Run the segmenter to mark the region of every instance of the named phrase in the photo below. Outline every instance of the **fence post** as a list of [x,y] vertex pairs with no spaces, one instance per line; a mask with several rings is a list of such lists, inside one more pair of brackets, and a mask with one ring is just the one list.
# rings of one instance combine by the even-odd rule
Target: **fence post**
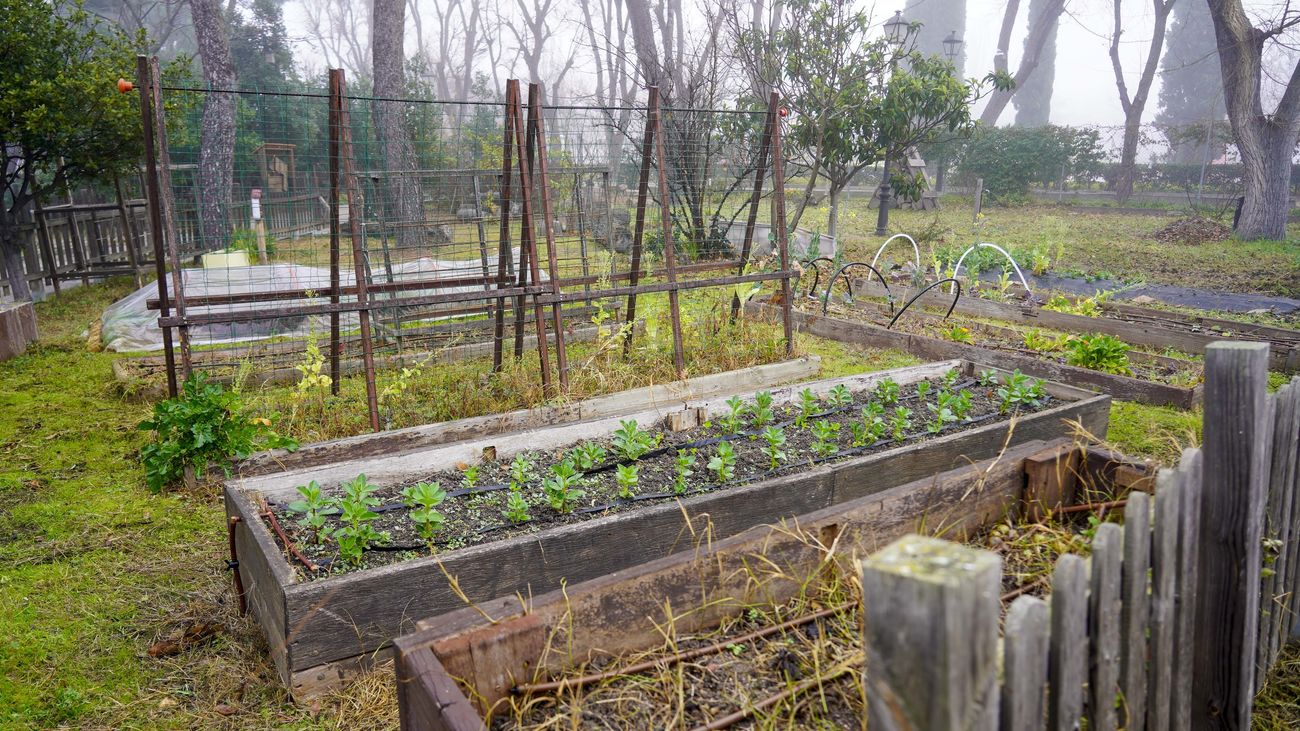
[[1000,728],[1006,731],[1018,731],[1041,728],[1045,714],[1046,687],[1048,668],[1050,629],[1049,611],[1046,602],[1035,597],[1021,596],[1013,602],[1007,613],[1004,637],[1004,682],[1002,691]]
[[1262,523],[1270,446],[1265,438],[1270,417],[1265,395],[1269,349],[1267,343],[1217,342],[1207,347],[1205,358],[1203,477],[1200,511],[1202,516],[1198,570],[1201,583],[1197,595],[1192,701],[1193,729],[1246,729],[1250,726],[1259,604]]
[[938,731],[950,729],[996,730],[999,710],[998,647],[999,594],[1001,571],[1000,558],[994,553],[928,537],[909,535],[896,541],[861,563],[864,606],[865,677],[868,726],[873,731]]
[[1051,637],[1049,653],[1049,674],[1048,729],[1055,731],[1070,731],[1078,728],[1083,712],[1085,696],[1084,688],[1088,677],[1089,643],[1087,621],[1089,579],[1085,560],[1073,554],[1065,554],[1059,558],[1052,576],[1050,604],[1051,614]]

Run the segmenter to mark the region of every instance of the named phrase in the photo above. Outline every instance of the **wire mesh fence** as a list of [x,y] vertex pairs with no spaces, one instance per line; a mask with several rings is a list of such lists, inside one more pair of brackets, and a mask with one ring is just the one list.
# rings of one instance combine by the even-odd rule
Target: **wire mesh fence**
[[[322,90],[284,94],[160,87],[144,65],[139,86],[155,116],[149,172],[163,225],[153,244],[174,269],[137,305],[160,317],[147,334],[165,353],[153,363],[176,378],[200,369],[228,379],[326,383],[335,393],[352,373],[363,377],[371,427],[383,427],[386,397],[405,388],[404,375],[431,362],[490,356],[493,371],[534,357],[546,396],[569,392],[569,341],[619,341],[625,352],[636,336],[663,344],[662,354],[682,376],[694,345],[682,316],[682,298],[709,286],[728,296],[767,281],[784,288],[793,271],[785,247],[783,203],[776,98],[764,110],[736,111],[661,108],[654,88],[643,108],[545,107],[539,85],[508,84],[504,102],[450,102],[351,95],[339,70]],[[224,109],[235,121],[233,138],[215,140],[204,128]],[[231,169],[216,169],[213,148],[224,143],[234,149]],[[793,347],[787,321],[786,352]]]

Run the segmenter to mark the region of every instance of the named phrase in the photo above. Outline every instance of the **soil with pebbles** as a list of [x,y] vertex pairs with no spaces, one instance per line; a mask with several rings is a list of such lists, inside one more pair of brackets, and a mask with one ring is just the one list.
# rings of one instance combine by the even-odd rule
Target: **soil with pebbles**
[[[685,432],[649,430],[660,445],[637,460],[638,482],[630,498],[620,497],[615,475],[618,463],[611,436],[595,441],[605,449],[607,460],[584,472],[580,487],[585,493],[572,512],[561,514],[546,504],[541,481],[572,449],[525,452],[534,473],[520,491],[529,504],[530,520],[513,524],[504,515],[509,490],[511,461],[503,460],[480,463],[476,485],[466,487],[463,471],[446,469],[422,476],[419,481],[435,481],[448,491],[448,497],[437,509],[446,519],[434,541],[435,553],[494,541],[709,492],[737,487],[767,478],[804,471],[817,464],[841,460],[972,429],[1008,415],[1000,414],[996,388],[967,379],[955,384],[952,391],[968,390],[972,405],[964,421],[946,425],[938,434],[928,431],[941,380],[935,379],[923,404],[913,383],[905,386],[897,404],[886,406],[883,415],[887,427],[898,407],[911,410],[910,425],[897,441],[890,432],[870,445],[854,445],[849,424],[862,421],[862,408],[875,397],[869,392],[852,393],[852,404],[835,407],[822,403],[805,428],[794,423],[799,410],[791,404],[774,404],[774,418],[786,436],[785,459],[774,469],[763,448],[767,443],[748,416],[739,432],[731,435],[716,421]],[[337,560],[337,545],[329,539],[320,540],[298,522],[301,516],[284,504],[268,503],[289,538],[319,570],[310,572],[286,552],[287,560],[310,579],[345,571],[373,568],[431,554],[400,498],[405,484],[382,486],[375,494],[381,502],[373,527],[388,538],[366,551],[358,565],[346,566]],[[707,466],[722,440],[732,443],[736,460],[733,477],[723,483]],[[815,438],[810,427],[817,420],[839,425],[831,456],[819,456],[813,449]],[[695,460],[685,493],[673,493],[678,450],[694,453]],[[1023,407],[1022,414],[1050,407],[1050,400],[1037,407]],[[335,516],[330,516],[324,535],[339,525]]]

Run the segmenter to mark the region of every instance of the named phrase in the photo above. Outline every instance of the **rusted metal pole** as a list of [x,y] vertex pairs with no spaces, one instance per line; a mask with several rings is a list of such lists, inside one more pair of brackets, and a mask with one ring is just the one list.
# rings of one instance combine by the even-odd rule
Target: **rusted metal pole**
[[[786,341],[786,356],[792,356],[794,351],[794,336],[792,320],[792,300],[790,282],[791,272],[788,245],[788,233],[786,224],[784,167],[781,144],[782,138],[779,117],[773,116],[771,120],[771,146],[773,187],[772,224],[776,233],[776,239],[782,272],[785,276],[781,280],[783,328]],[[769,107],[769,115],[775,114],[780,102],[778,92],[771,92]]]
[[[658,189],[660,200],[660,218],[666,279],[670,285],[676,285],[675,245],[672,233],[671,211],[668,195],[666,151],[658,93],[652,93],[650,99],[649,116],[653,126],[658,175]],[[680,316],[679,292],[675,287],[668,290],[668,294],[673,342],[673,353],[675,369],[678,379],[685,379],[685,367]]]
[[[161,209],[154,126],[155,87],[151,79],[152,71],[148,58],[141,54],[137,59],[137,88],[141,96],[142,126],[145,146],[146,192],[158,292],[160,319],[170,315],[161,215]],[[164,325],[162,330],[169,396],[176,397],[178,390],[171,328]]]
[[[527,147],[532,135],[525,132],[522,106],[516,102],[511,119],[514,130],[520,176],[522,224],[521,231],[521,259],[527,259],[528,275],[533,284],[541,282],[536,245],[535,226],[532,216],[532,151]],[[554,390],[551,380],[544,307],[534,294],[534,317],[537,328],[537,344],[544,394],[550,398]]]
[[134,277],[137,287],[143,286],[143,278],[140,269],[138,255],[136,249],[136,233],[129,210],[126,205],[120,178],[116,173],[113,177],[117,208],[122,221],[122,230],[125,238],[126,252],[129,264],[134,272]]
[[[541,86],[537,83],[531,83],[529,89],[529,106],[530,126],[533,144],[544,222],[543,230],[546,238],[548,253],[548,272],[552,294],[561,294],[560,274],[553,226],[554,222],[549,191],[549,178],[547,169],[546,142]],[[562,392],[568,392],[568,368],[562,316],[562,304],[556,301],[552,306],[552,318],[555,331],[555,346],[559,385]]]
[[[500,183],[498,260],[497,264],[498,290],[506,285],[512,250],[510,243],[510,223],[512,192],[513,139],[512,110],[517,101],[518,93],[518,80],[511,79],[507,81],[506,106],[503,126],[502,171]],[[493,355],[493,371],[500,371],[503,363],[505,299],[499,297],[496,302]],[[516,321],[522,325],[522,299],[518,299],[515,311]]]
[[[651,117],[647,110],[641,153],[642,157],[638,186],[637,203],[630,262],[631,286],[635,287],[638,283],[643,244],[653,139],[653,130]],[[629,353],[633,335],[635,331],[636,303],[636,295],[634,291],[628,297],[625,322],[631,325],[626,331],[623,350],[625,358]],[[651,86],[649,90],[650,103],[657,107],[659,90],[657,86]]]
[[[777,111],[770,99],[765,122],[761,145],[755,173],[754,181],[738,269],[738,274],[743,274],[749,262],[767,165],[771,148],[773,126]],[[741,304],[738,294],[733,294],[730,319],[733,324],[738,316]]]
[[[341,134],[340,111],[343,105],[342,95],[343,69],[330,69],[328,79],[329,88],[328,115],[329,137],[329,174],[330,298],[331,305],[340,303],[341,218],[340,203],[340,144]],[[341,373],[340,313],[333,311],[330,315],[330,358],[331,392],[335,395],[339,394]],[[351,220],[353,212],[350,206],[349,215]]]
[[41,195],[39,191],[32,197],[35,209],[36,228],[42,256],[51,279],[56,296],[61,294],[61,288],[56,260],[53,253],[48,226],[41,199]]
[[[183,285],[183,276],[179,253],[179,246],[174,217],[174,206],[170,172],[171,168],[167,143],[164,108],[161,102],[160,73],[159,63],[156,57],[150,57],[149,62],[153,101],[153,110],[155,121],[154,134],[157,141],[157,171],[159,183],[158,190],[164,239],[171,266],[173,301],[177,316],[183,319],[186,313]],[[186,379],[190,377],[192,370],[188,324],[182,324],[178,329],[183,374]]]
[[353,170],[349,111],[344,100],[346,93],[346,81],[342,70],[338,70],[338,98],[341,103],[338,109],[341,175],[349,203],[349,229],[351,241],[356,294],[363,352],[363,360],[367,394],[367,404],[372,431],[379,432],[381,428],[378,408],[371,328],[371,316],[360,227],[360,218],[363,208]]

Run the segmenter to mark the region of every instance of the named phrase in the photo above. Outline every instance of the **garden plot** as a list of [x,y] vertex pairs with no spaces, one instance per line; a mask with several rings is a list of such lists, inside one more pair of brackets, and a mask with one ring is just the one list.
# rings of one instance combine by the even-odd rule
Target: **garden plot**
[[[709,546],[535,598],[522,611],[518,599],[504,599],[418,622],[418,632],[396,639],[398,690],[404,728],[464,730],[490,728],[601,727],[600,720],[615,719],[628,727],[720,728],[749,718],[775,721],[777,726],[857,728],[862,717],[860,599],[854,582],[842,580],[856,572],[856,560],[912,530],[997,545],[1017,554],[1054,549],[1048,542],[1018,539],[1016,532],[1058,535],[1055,550],[1087,548],[1076,533],[1092,525],[1091,516],[1078,512],[1076,522],[1024,523],[1018,518],[1043,505],[1041,488],[1053,483],[1052,507],[1117,495],[1129,488],[1152,489],[1147,469],[1062,441],[1023,443],[992,459],[805,515],[785,525],[757,527]],[[1011,574],[1024,581],[1008,590],[1007,597],[1043,590],[1033,577]],[[1043,555],[1040,562],[1049,570],[1055,555]]]
[[[997,301],[975,296],[963,296],[957,302],[954,313],[1079,334],[1108,334],[1134,345],[1199,355],[1204,353],[1207,344],[1224,339],[1270,342],[1270,370],[1281,372],[1300,372],[1300,331],[1251,323],[1183,314],[1109,300],[1104,296],[1074,297],[1056,295],[1044,305],[1025,300]],[[953,296],[936,288],[924,294],[913,306],[945,312],[952,303]],[[877,284],[868,280],[853,280],[853,294],[883,305],[889,293]],[[1023,297],[1025,293],[1017,286],[1018,296]]]
[[618,417],[504,434],[390,456],[377,456],[234,481],[225,487],[247,600],[263,624],[282,676],[298,695],[308,695],[343,679],[419,617],[450,611],[470,601],[539,593],[667,556],[699,543],[858,498],[998,452],[1005,445],[1065,435],[1074,421],[1095,434],[1105,434],[1109,398],[956,360],[897,370],[661,406]]
[[[924,358],[965,358],[1059,382],[1100,390],[1117,398],[1151,404],[1189,408],[1201,399],[1201,363],[1196,360],[1131,350],[1112,336],[1086,336],[1071,344],[1069,334],[1034,328],[1023,330],[998,326],[955,315],[947,318],[909,309],[892,328],[885,327],[890,318],[873,304],[837,306],[823,316],[820,303],[810,302],[792,313],[797,327],[818,336],[871,347],[897,348]],[[749,313],[769,317],[778,310],[766,301],[752,300],[746,306]],[[1070,364],[1067,349],[1078,348],[1087,366]]]

